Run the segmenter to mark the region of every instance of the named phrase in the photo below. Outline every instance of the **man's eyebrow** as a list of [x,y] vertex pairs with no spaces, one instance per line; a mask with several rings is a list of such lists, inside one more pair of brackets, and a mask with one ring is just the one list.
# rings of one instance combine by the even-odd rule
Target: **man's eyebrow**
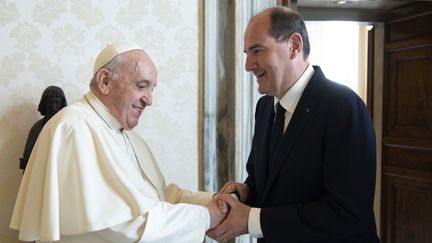
[[247,50],[252,50],[257,48],[261,48],[265,47],[261,44],[257,44],[253,45],[246,50],[244,50],[244,53],[247,53]]

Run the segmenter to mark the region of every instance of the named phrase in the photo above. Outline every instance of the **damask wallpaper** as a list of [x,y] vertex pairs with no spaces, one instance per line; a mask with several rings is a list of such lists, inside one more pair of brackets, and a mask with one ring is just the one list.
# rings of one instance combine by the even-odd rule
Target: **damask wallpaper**
[[145,111],[136,130],[150,145],[168,182],[176,182],[181,186],[195,191],[198,187],[198,128],[199,60],[199,0],[38,0],[34,1],[18,0],[0,0],[0,202],[0,242],[17,242],[17,233],[8,227],[12,211],[22,174],[18,167],[29,129],[40,118],[37,107],[43,90],[50,85],[60,86],[65,92],[69,104],[79,99],[87,91],[94,59],[98,52],[108,43],[119,40],[136,42],[146,49],[158,68],[158,84],[154,91],[153,105]]

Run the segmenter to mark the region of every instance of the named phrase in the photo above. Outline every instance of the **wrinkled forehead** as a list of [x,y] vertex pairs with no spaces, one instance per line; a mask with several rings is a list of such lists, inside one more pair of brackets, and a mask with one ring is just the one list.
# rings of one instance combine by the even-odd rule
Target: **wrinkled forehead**
[[156,79],[157,77],[157,69],[153,62],[151,60],[149,61],[139,61],[136,63],[135,70],[137,74],[148,77],[149,78]]
[[131,70],[130,68],[131,74],[132,82],[144,81],[149,83],[153,86],[156,86],[157,80],[157,69],[151,59],[137,59],[131,66]]
[[127,62],[126,69],[133,74],[136,74],[141,75],[144,73],[148,73],[153,75],[157,75],[157,70],[155,65],[152,60],[148,55],[147,53],[142,50],[135,50],[124,54],[126,55],[128,61]]

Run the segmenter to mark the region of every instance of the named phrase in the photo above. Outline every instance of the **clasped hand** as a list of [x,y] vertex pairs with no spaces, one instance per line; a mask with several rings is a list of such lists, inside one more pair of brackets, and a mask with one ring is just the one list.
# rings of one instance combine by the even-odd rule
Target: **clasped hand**
[[[222,188],[216,196],[211,200],[207,206],[209,210],[211,218],[211,223],[210,230],[206,232],[208,236],[219,241],[224,241],[240,235],[248,233],[248,222],[250,207],[242,203],[247,200],[249,189],[247,185],[245,184],[228,181]],[[229,194],[236,192],[240,196],[239,201]]]

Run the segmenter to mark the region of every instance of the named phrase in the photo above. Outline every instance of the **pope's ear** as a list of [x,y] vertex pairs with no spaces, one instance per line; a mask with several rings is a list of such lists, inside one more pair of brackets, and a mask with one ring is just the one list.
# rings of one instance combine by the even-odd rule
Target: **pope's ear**
[[107,95],[109,92],[110,79],[109,78],[109,70],[104,68],[102,68],[97,72],[96,77],[97,87],[99,90],[103,95]]

